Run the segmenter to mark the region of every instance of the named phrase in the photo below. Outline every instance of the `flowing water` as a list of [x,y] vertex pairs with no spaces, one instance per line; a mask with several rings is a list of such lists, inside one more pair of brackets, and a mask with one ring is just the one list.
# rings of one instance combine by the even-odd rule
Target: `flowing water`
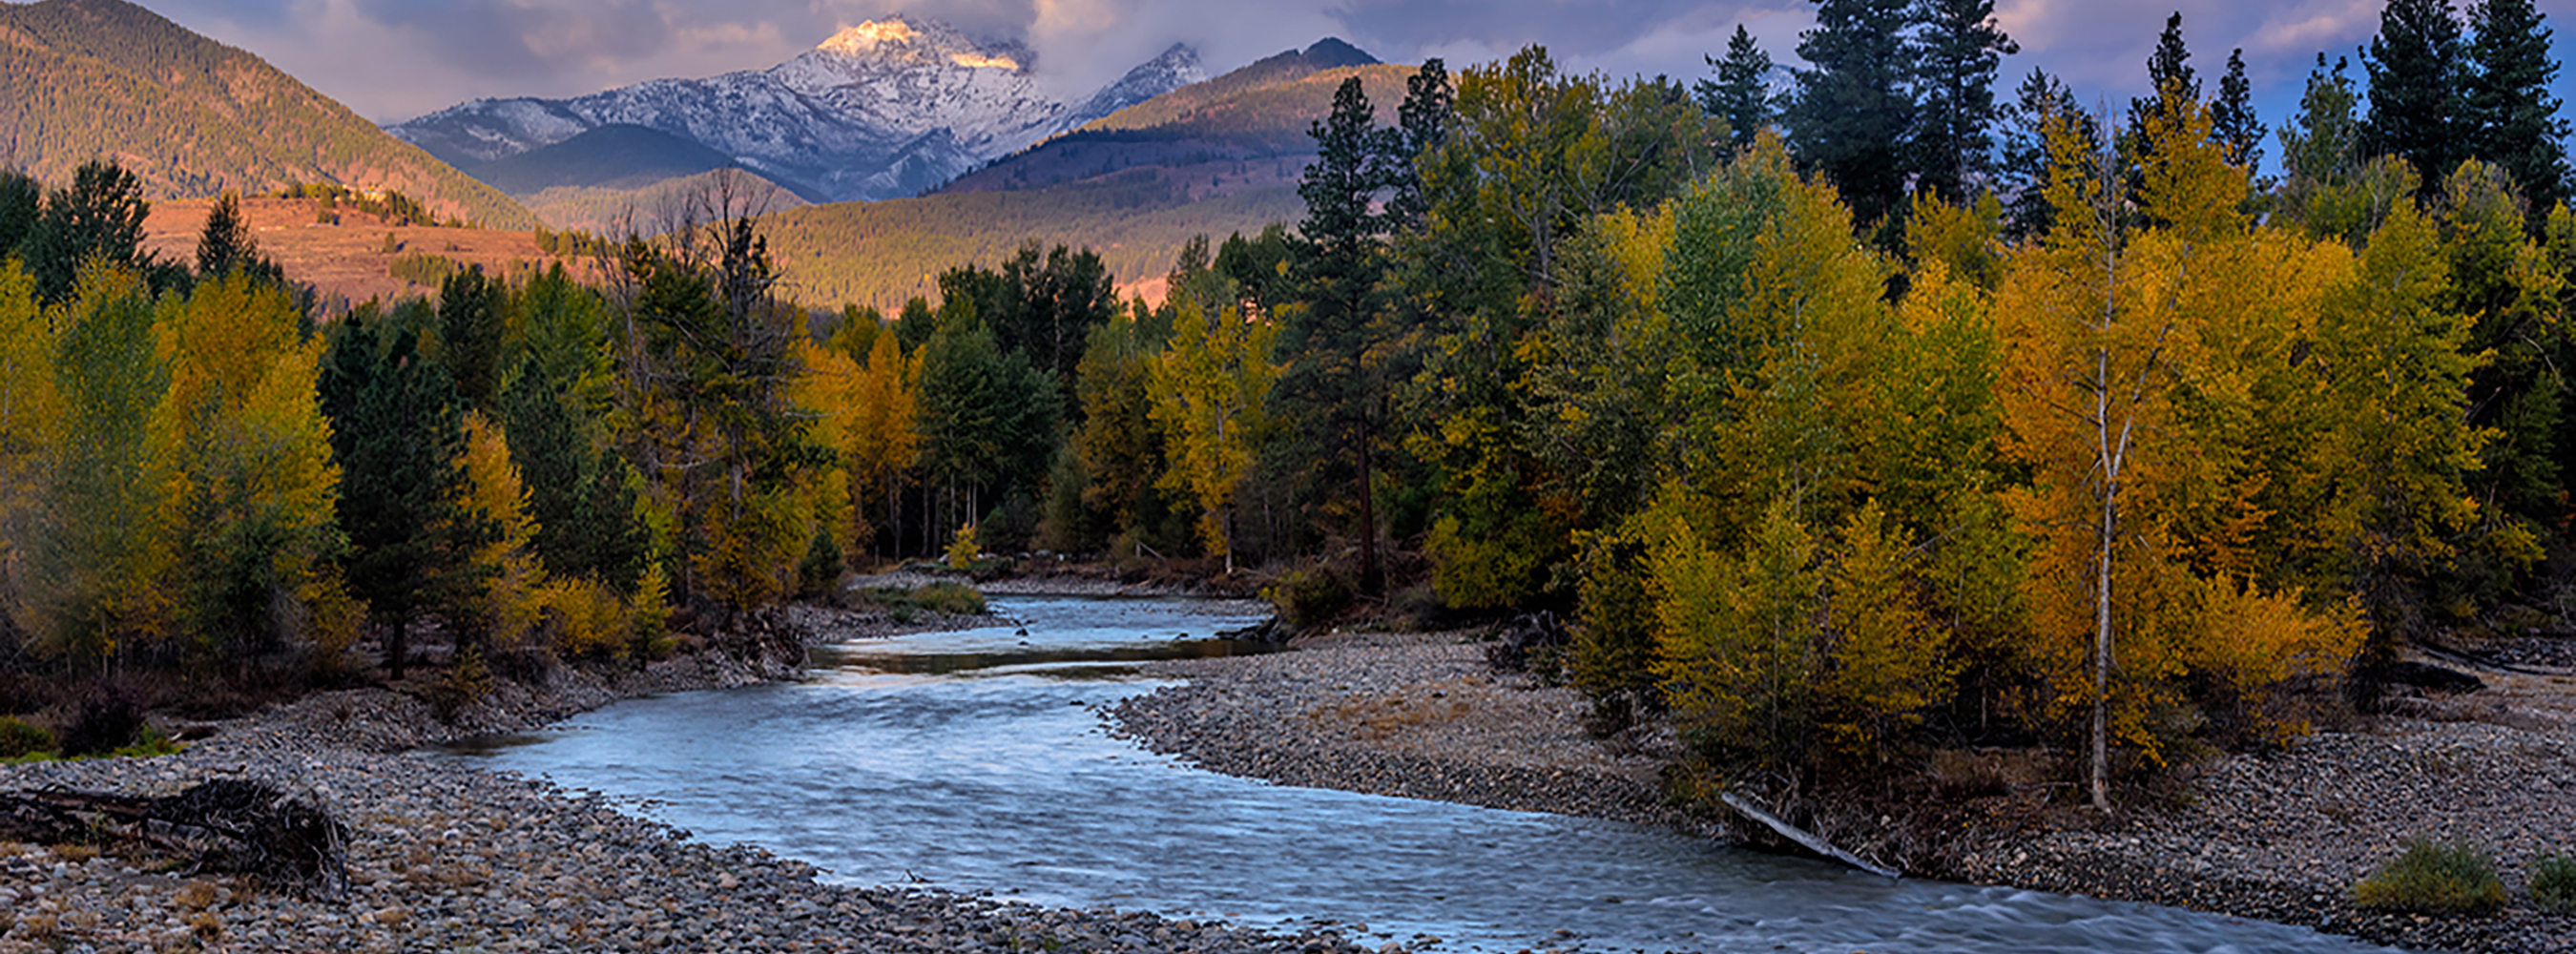
[[817,865],[850,884],[916,883],[1062,906],[1103,905],[1272,926],[1337,921],[1374,947],[1381,935],[1446,950],[1554,948],[1828,952],[2347,952],[2379,949],[2304,929],[2063,895],[1912,880],[1894,882],[1816,862],[1756,854],[1629,824],[1280,786],[1201,772],[1107,735],[1094,708],[1160,685],[1136,673],[1137,660],[1256,651],[1211,635],[1253,622],[1241,604],[1029,597],[993,601],[1005,625],[816,649],[810,682],[644,698],[617,703],[545,732],[457,750],[457,757],[604,793],[709,842],[746,842]]

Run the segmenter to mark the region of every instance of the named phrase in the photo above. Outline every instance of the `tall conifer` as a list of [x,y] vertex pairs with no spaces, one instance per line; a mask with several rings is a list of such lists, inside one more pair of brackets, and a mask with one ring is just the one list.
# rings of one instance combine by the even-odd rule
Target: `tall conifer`
[[1917,107],[1906,86],[1913,73],[1912,55],[1901,34],[1909,22],[1912,4],[1906,0],[1818,0],[1817,26],[1805,32],[1796,52],[1815,68],[1796,72],[1797,93],[1786,113],[1790,144],[1801,165],[1819,171],[1836,185],[1865,230],[1895,210],[1905,187],[1906,151],[1913,138]]
[[2527,202],[2534,222],[2568,195],[2565,138],[2570,125],[2558,116],[2561,103],[2548,92],[2559,70],[2549,54],[2552,32],[2529,0],[2482,0],[2469,9],[2472,37],[2467,55],[2475,70],[2466,87],[2463,117],[2475,131],[2476,153],[2506,170]]
[[1993,143],[1989,127],[1999,114],[1992,88],[2000,58],[2020,51],[1993,16],[1993,0],[1926,0],[1922,12],[1922,28],[1913,45],[1917,76],[1913,84],[1921,113],[1914,143],[1914,164],[1919,187],[1953,203],[1965,198],[1973,184],[1994,172]]
[[2395,154],[2416,167],[2423,190],[2434,191],[2469,153],[2462,95],[2466,51],[2449,0],[2390,0],[2383,9],[2381,31],[2371,42],[2363,62],[2368,80],[2369,106],[2365,127],[2365,147],[2370,154]]

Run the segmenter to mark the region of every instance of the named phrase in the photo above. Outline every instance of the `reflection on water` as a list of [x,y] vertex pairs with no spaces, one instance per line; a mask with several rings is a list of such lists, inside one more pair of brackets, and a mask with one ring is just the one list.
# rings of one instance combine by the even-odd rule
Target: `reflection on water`
[[2196,951],[2361,951],[2369,947],[2302,929],[2010,889],[1885,880],[1818,863],[1754,854],[1625,824],[1262,784],[1189,769],[1106,734],[1094,708],[1155,687],[1120,662],[1255,650],[1208,637],[1253,621],[1240,611],[1178,601],[995,599],[1006,625],[818,650],[811,682],[630,700],[581,717],[571,727],[472,754],[480,763],[655,804],[649,814],[710,840],[758,843],[855,883],[923,882],[1053,904],[1115,906],[1270,923],[1322,917],[1399,938],[1438,937],[1445,949],[1550,947],[1845,952]]

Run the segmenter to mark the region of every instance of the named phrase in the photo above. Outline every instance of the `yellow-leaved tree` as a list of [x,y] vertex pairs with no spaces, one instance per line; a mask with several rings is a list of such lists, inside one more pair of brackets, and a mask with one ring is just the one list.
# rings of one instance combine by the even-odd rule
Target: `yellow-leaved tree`
[[139,276],[124,269],[94,264],[80,269],[72,297],[46,316],[58,335],[52,368],[59,410],[46,437],[37,513],[19,540],[26,560],[20,582],[27,623],[42,651],[102,670],[126,649],[157,643],[168,631],[173,598],[162,512],[163,472],[148,456],[149,421],[164,392],[166,374],[153,342],[154,302]]
[[299,311],[283,289],[235,269],[201,282],[187,298],[164,297],[157,329],[158,359],[167,370],[167,391],[152,415],[148,454],[162,483],[161,518],[177,564],[190,568],[178,584],[176,623],[205,649],[242,664],[297,639],[309,644],[326,668],[355,640],[361,613],[351,602],[334,563],[341,541],[336,515],[340,470],[331,456],[330,427],[317,399],[316,378],[325,343],[301,336]]
[[25,624],[21,581],[26,570],[24,546],[36,517],[46,476],[46,459],[62,413],[53,366],[59,338],[34,299],[34,283],[15,258],[0,259],[0,612]]
[[1170,466],[1159,485],[1192,494],[1202,508],[1199,529],[1210,552],[1224,557],[1226,573],[1234,570],[1231,542],[1231,509],[1234,492],[1251,467],[1259,442],[1268,426],[1266,405],[1282,369],[1271,357],[1277,329],[1263,317],[1248,318],[1231,305],[1212,315],[1194,299],[1181,299],[1170,344],[1152,365],[1153,419],[1163,427]]
[[483,583],[484,597],[477,626],[487,657],[527,651],[543,617],[547,576],[534,547],[536,523],[531,515],[528,495],[502,429],[476,410],[465,413],[466,445],[462,461],[469,486],[468,507],[482,512],[500,531],[482,544],[476,562],[495,569]]

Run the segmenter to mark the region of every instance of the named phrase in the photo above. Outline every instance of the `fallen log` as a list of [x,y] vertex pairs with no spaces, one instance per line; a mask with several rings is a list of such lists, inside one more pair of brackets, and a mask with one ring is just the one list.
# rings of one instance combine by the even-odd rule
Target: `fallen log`
[[139,797],[53,788],[0,793],[0,839],[44,843],[92,843],[123,840],[151,845],[194,860],[190,871],[222,871],[254,876],[319,898],[335,900],[345,897],[347,827],[321,807],[266,783],[241,779],[214,779],[169,796]]
[[1900,872],[1868,861],[1838,847],[1818,836],[1791,825],[1734,791],[1720,791],[1720,799],[1724,804],[1748,818],[1764,825],[1786,838],[1816,853],[1837,860],[1864,871],[1891,879],[1902,878]]

